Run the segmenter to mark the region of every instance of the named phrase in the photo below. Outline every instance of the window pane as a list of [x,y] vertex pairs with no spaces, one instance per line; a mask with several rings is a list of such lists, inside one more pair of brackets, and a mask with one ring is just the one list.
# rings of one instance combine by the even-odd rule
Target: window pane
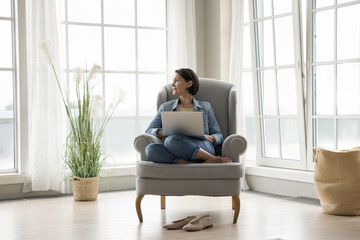
[[135,25],[135,1],[133,0],[104,0],[104,20],[105,24],[131,25]]
[[1,53],[0,62],[0,68],[11,68],[13,67],[12,60],[13,62],[12,55],[12,32],[11,21],[4,21],[0,20],[0,30],[1,34],[0,41],[0,55]]
[[135,29],[111,28],[105,28],[104,30],[105,46],[104,44],[105,50],[105,70],[135,70]]
[[289,17],[284,17],[275,19],[275,30],[276,52],[276,64],[277,66],[282,65],[287,65],[294,64],[294,48],[293,27],[293,23],[292,16],[287,16]]
[[334,46],[334,10],[321,11],[323,12],[314,13],[314,22],[315,22],[313,30],[314,37],[313,38],[314,49],[315,55],[313,52],[313,61],[316,62],[325,61],[329,61],[334,60],[334,50],[333,52]]
[[101,0],[75,0],[77,1],[69,0],[71,1],[67,1],[68,7],[68,20],[72,22],[79,22],[96,23],[100,23],[101,21]]
[[315,87],[314,91],[316,92],[315,97],[315,109],[314,114],[319,115],[334,114],[334,65],[328,65],[326,66],[319,66],[313,67],[313,72],[314,76],[313,78],[315,83]]
[[69,25],[68,30],[69,28],[69,65],[71,69],[81,66],[87,66],[87,68],[91,68],[94,63],[100,65],[102,64],[101,49],[101,31],[100,27],[86,26],[73,26]]
[[274,66],[274,52],[273,31],[273,25],[272,20],[268,20],[266,21],[257,23],[258,29],[258,34],[259,38],[258,41],[259,46],[258,47],[258,51],[260,51],[260,66],[258,67]]
[[152,120],[152,118],[147,118],[145,119],[140,119],[140,134],[144,134],[149,125]]
[[317,133],[317,143],[313,145],[318,147],[322,147],[330,149],[335,149],[334,141],[335,137],[334,132],[334,120],[332,119],[318,119],[313,121],[317,121],[317,125],[314,125],[314,133]]
[[359,32],[360,26],[360,4],[358,5],[338,8],[337,22],[337,53],[338,59],[360,58],[360,30]]
[[274,15],[276,15],[286,13],[292,12],[292,1],[277,0],[273,0],[274,8]]
[[262,94],[261,92],[262,101],[261,103],[263,108],[262,110],[262,114],[267,115],[276,115],[278,114],[277,105],[277,92],[276,87],[275,70],[264,70],[266,71],[262,71],[261,82],[262,82],[261,86]]
[[329,6],[334,5],[334,0],[314,0],[313,3],[314,8],[320,8]]
[[255,118],[251,117],[252,118],[245,118],[245,134],[244,134],[247,141],[246,158],[246,160],[251,160],[255,161],[256,159],[256,137],[255,122]]
[[264,127],[264,141],[265,145],[264,147],[265,153],[263,153],[264,157],[273,158],[280,158],[279,147],[279,131],[278,120],[276,119],[263,119]]
[[108,123],[106,130],[106,156],[110,156],[106,160],[106,165],[130,165],[136,163],[136,152],[134,151],[133,142],[136,136],[136,119],[111,119]]
[[15,168],[14,163],[14,138],[13,123],[9,122],[0,122],[0,137],[1,135],[0,142],[0,169],[13,169]]
[[279,109],[279,113],[282,115],[296,115],[297,113],[297,104],[296,83],[295,70],[293,69],[277,69],[278,87]]
[[115,112],[114,112],[113,116],[136,116],[136,95],[135,74],[113,74],[107,73],[105,79],[105,91],[106,109],[108,109],[110,105],[114,100],[118,93],[119,95],[120,90],[124,91],[125,95],[124,95],[122,100],[117,107]]
[[257,0],[257,15],[254,16],[257,16],[259,18],[263,17],[272,16],[272,0]]
[[157,96],[160,89],[162,87],[167,83],[166,79],[166,75],[148,74],[139,74],[139,80],[138,78],[139,86],[139,114],[142,116],[153,116],[157,113],[156,106]]
[[11,15],[11,0],[0,0],[0,17],[11,17],[12,13]]
[[139,49],[138,58],[139,70],[150,71],[166,71],[167,68],[166,63],[166,47],[167,49],[166,40],[166,31],[160,30],[146,30],[142,29],[138,31],[138,38],[139,44],[138,42]]
[[285,159],[300,160],[299,133],[298,124],[298,120],[296,119],[280,119],[281,144],[282,158]]
[[137,2],[138,12],[137,17],[138,15],[138,25],[141,26],[162,27],[166,27],[166,0],[138,0]]
[[338,114],[360,114],[360,63],[351,63],[349,64],[339,64],[337,68],[337,86],[338,96],[337,100],[338,108],[337,107]]
[[360,138],[360,120],[358,119],[356,120],[338,120],[338,149],[347,149],[359,146]]
[[13,107],[14,109],[13,102],[13,96],[14,92],[13,85],[13,74],[12,72],[4,71],[0,71],[0,118],[13,118]]

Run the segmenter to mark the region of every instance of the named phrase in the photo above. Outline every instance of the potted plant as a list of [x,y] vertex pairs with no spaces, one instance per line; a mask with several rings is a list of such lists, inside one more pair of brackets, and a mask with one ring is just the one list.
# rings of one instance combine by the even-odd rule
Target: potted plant
[[43,43],[42,48],[51,66],[56,79],[71,127],[69,135],[67,137],[65,155],[65,165],[71,172],[70,177],[72,177],[74,200],[79,201],[88,201],[97,199],[99,183],[99,175],[105,159],[101,150],[101,141],[105,128],[121,99],[122,94],[118,94],[117,98],[113,100],[110,106],[102,118],[101,115],[102,106],[104,102],[101,96],[97,95],[93,96],[90,84],[96,74],[100,72],[101,66],[94,65],[88,75],[79,68],[77,69],[75,81],[76,85],[75,89],[76,93],[76,99],[75,103],[71,103],[69,99],[69,91],[64,91],[61,85],[56,71],[51,59],[46,43]]

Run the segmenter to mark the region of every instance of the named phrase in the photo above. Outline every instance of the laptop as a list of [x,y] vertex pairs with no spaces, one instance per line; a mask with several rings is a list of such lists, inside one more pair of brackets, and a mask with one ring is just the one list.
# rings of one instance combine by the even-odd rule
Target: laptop
[[161,113],[162,125],[165,136],[168,136],[177,134],[181,134],[186,136],[197,137],[195,138],[205,139],[204,135],[203,116],[203,112],[183,112],[165,111]]

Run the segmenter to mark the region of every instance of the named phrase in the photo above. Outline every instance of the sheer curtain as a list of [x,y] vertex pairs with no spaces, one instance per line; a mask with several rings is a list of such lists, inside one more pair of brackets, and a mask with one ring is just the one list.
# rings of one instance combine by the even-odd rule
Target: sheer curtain
[[56,0],[26,0],[27,29],[27,64],[28,73],[27,77],[28,95],[28,127],[29,131],[28,140],[28,160],[23,170],[29,177],[24,186],[23,192],[52,190],[65,192],[62,171],[64,166],[62,152],[63,152],[66,136],[66,117],[54,75],[46,61],[42,60],[42,53],[39,47],[43,42],[49,42],[52,61],[59,75],[61,75],[60,67],[59,46],[58,19],[57,19],[59,7]]
[[168,59],[170,78],[176,69],[185,67],[193,69],[196,73],[196,30],[195,7],[195,0],[172,0],[168,2]]
[[[244,9],[244,5],[243,0],[232,0],[232,17],[231,36],[230,57],[230,61],[229,80],[236,86],[237,90],[237,95],[238,99],[237,103],[237,122],[238,120],[237,127],[239,134],[244,135],[245,133],[245,120],[242,96],[242,71],[243,65],[242,61],[243,57],[243,25],[244,19],[243,15]],[[242,180],[242,186],[243,190],[248,190],[249,188],[244,176]],[[245,166],[246,153],[241,157],[241,161],[245,164],[242,165]]]

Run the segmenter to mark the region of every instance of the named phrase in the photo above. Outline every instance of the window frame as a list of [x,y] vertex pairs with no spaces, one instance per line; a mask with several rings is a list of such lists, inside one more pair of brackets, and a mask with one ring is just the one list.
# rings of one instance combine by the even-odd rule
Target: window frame
[[[307,128],[308,132],[307,137],[307,164],[309,170],[314,170],[313,149],[317,143],[315,139],[317,134],[313,121],[320,119],[326,119],[333,120],[334,124],[334,145],[337,150],[338,148],[338,120],[355,119],[360,120],[360,115],[339,115],[337,112],[337,70],[337,65],[345,63],[360,63],[360,58],[337,60],[337,31],[338,27],[337,16],[338,14],[337,9],[343,7],[351,6],[360,4],[360,0],[355,0],[350,2],[339,4],[334,0],[332,5],[324,7],[315,8],[314,0],[307,0],[307,37],[306,41],[307,45],[306,53],[307,79]],[[327,10],[334,10],[334,34],[333,36],[334,44],[333,48],[334,54],[333,60],[314,62],[313,57],[315,53],[314,46],[314,26],[316,23],[313,17],[315,13]],[[313,71],[313,67],[318,66],[334,66],[334,110],[333,114],[320,115],[314,114],[315,107],[314,93],[315,95],[314,88],[315,81]]]
[[[257,163],[258,165],[282,168],[287,168],[303,170],[307,170],[306,161],[306,149],[305,126],[305,118],[303,84],[302,54],[300,15],[300,1],[292,0],[293,9],[291,14],[287,13],[254,19],[254,5],[256,4],[256,0],[249,0],[249,16],[251,32],[252,61],[255,104],[256,134],[260,141],[257,145]],[[257,57],[258,52],[257,45],[257,36],[255,24],[263,21],[269,19],[273,20],[278,17],[283,17],[286,16],[293,16],[293,24],[294,56],[294,64],[290,65],[267,67],[258,67],[259,63]],[[261,103],[259,90],[260,80],[257,72],[263,70],[274,69],[274,70],[292,67],[295,71],[296,77],[297,111],[297,115],[282,115],[278,114],[273,116],[266,116],[266,114],[260,114],[260,105]],[[298,119],[299,149],[300,157],[299,161],[289,160],[281,158],[271,158],[263,156],[265,140],[263,134],[263,130],[262,119],[276,119],[278,122],[279,144],[280,156],[281,153],[280,119]],[[275,33],[273,27],[273,43],[275,46]]]
[[[100,72],[103,80],[106,74],[133,74],[135,78],[136,111],[135,115],[127,116],[112,116],[110,120],[116,120],[123,119],[136,121],[136,135],[141,134],[141,120],[151,120],[154,115],[140,115],[140,84],[139,75],[145,74],[150,75],[164,75],[168,83],[168,42],[167,44],[168,36],[167,5],[167,0],[164,0],[165,6],[165,27],[138,26],[138,0],[134,0],[134,9],[135,13],[134,15],[135,21],[133,25],[108,24],[104,22],[105,17],[104,1],[101,1],[101,19],[100,23],[73,22],[68,20],[68,0],[63,0],[65,13],[64,14],[65,20],[62,20],[61,23],[65,30],[64,36],[65,46],[65,73],[67,84],[69,83],[70,75],[73,71],[69,66],[69,32],[68,28],[70,25],[79,26],[97,26],[101,28],[101,64],[102,68]],[[135,33],[135,70],[106,70],[105,66],[105,27],[124,29],[134,29]],[[157,71],[139,70],[139,30],[158,30],[165,31],[166,39],[166,67],[165,71]],[[135,159],[127,160],[127,162],[131,162],[133,163],[119,164],[115,163],[115,165],[109,164],[104,165],[105,168],[133,166],[136,164],[136,161],[140,160],[140,155],[136,153],[134,148],[134,153]],[[105,81],[101,81],[102,95],[105,98],[104,105],[106,105],[106,92]],[[106,146],[107,139],[105,135],[102,140],[103,151],[105,155],[107,155]],[[118,158],[113,160],[118,161]]]
[[21,157],[21,145],[22,139],[20,132],[20,126],[23,122],[22,120],[20,124],[20,106],[23,106],[23,101],[19,98],[20,94],[20,89],[22,89],[21,83],[19,78],[21,70],[19,66],[19,35],[20,35],[19,28],[19,21],[24,20],[25,16],[17,13],[21,10],[19,6],[24,7],[24,2],[20,0],[11,0],[11,17],[0,17],[0,20],[11,21],[12,35],[12,67],[8,68],[0,68],[0,71],[8,71],[12,72],[13,84],[13,117],[9,118],[1,118],[0,121],[3,122],[11,122],[13,125],[12,129],[13,135],[13,164],[14,168],[4,169],[0,169],[0,174],[10,174],[19,173],[21,170],[21,165],[20,161]]

